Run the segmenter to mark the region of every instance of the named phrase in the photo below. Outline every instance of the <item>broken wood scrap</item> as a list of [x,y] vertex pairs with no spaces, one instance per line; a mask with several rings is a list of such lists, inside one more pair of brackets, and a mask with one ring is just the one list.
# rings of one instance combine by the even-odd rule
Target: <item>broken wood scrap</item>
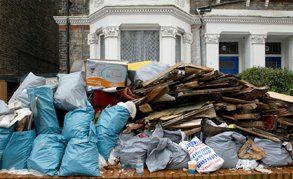
[[249,122],[237,122],[237,125],[242,127],[249,128],[257,128],[264,129],[264,125],[263,121],[251,121]]
[[234,125],[235,128],[242,131],[252,134],[256,136],[268,139],[276,142],[280,142],[281,140],[276,137],[272,136],[268,136],[268,135],[256,132],[251,129],[253,128],[244,128],[237,125]]
[[139,106],[139,110],[143,113],[148,114],[146,113],[151,113],[153,111],[152,107],[148,104],[147,103]]
[[178,93],[178,97],[188,97],[198,95],[216,94],[227,93],[236,92],[240,91],[241,87],[228,87],[226,88],[222,88],[210,89],[198,90],[194,90],[182,92]]
[[211,104],[204,106],[201,108],[200,109],[189,112],[182,115],[166,122],[163,122],[162,125],[164,127],[166,127],[176,123],[177,122],[182,120],[183,121],[187,118],[188,118],[195,115],[207,110],[208,109],[213,108],[213,105]]
[[193,120],[179,124],[173,126],[173,125],[168,127],[168,128],[173,129],[186,129],[200,127],[201,125],[201,123],[202,119],[195,119],[197,120]]
[[244,145],[239,149],[238,153],[238,157],[241,159],[248,159],[259,160],[263,159],[266,155],[264,149],[258,146],[250,139],[248,139]]
[[188,136],[192,135],[201,131],[201,127],[197,127],[199,128],[195,128],[190,130],[182,131],[184,132],[186,136]]
[[268,96],[274,99],[287,102],[292,103],[293,103],[293,96],[282,94],[276,92],[272,92],[270,91],[266,93],[268,94]]
[[181,63],[178,63],[171,67],[167,69],[161,73],[150,80],[148,81],[143,83],[143,87],[145,87],[155,83],[163,79],[164,78],[168,77],[170,72],[171,72],[177,68],[181,66],[183,66],[183,62],[179,62]]
[[278,118],[278,121],[279,123],[284,125],[293,127],[293,120],[287,119],[289,118],[285,118],[281,117],[283,118]]
[[226,115],[219,115],[221,116],[228,119],[236,121],[241,120],[257,120],[261,118],[261,115],[258,113],[252,113],[248,114],[242,114]]
[[144,101],[145,103],[149,103],[155,100],[160,98],[161,97],[169,91],[169,87],[159,87],[154,89],[146,95]]
[[241,99],[250,101],[266,96],[266,93],[268,89],[267,87],[261,87],[259,88],[247,88],[240,91],[236,93],[229,95],[232,97],[236,96]]
[[20,119],[22,120],[18,122],[16,131],[20,132],[24,131],[24,130],[26,123],[26,117],[22,118],[24,119]]
[[239,104],[237,105],[237,109],[248,110],[253,110],[257,108],[257,104],[255,103],[251,103],[249,104]]
[[234,98],[228,97],[223,97],[225,96],[222,97],[223,101],[224,101],[228,103],[237,104],[249,104],[253,102],[241,99]]
[[211,68],[207,67],[194,64],[188,63],[180,65],[183,67],[186,67],[198,69],[202,71],[209,72],[213,71],[213,68]]
[[260,134],[266,135],[272,137],[278,138],[279,140],[283,140],[283,137],[275,134],[273,134],[269,132],[262,130],[263,129],[252,128],[252,131],[256,132]]

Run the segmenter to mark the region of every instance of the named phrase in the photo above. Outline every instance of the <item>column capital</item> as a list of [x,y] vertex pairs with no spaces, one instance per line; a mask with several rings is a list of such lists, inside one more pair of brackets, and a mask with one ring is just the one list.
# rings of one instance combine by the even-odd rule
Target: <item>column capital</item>
[[88,45],[97,44],[99,43],[99,39],[97,33],[91,33],[89,34],[88,35]]
[[161,34],[163,38],[169,37],[174,38],[176,38],[177,30],[177,28],[169,26],[162,26],[161,29]]
[[110,38],[110,37],[114,38],[118,38],[119,34],[119,27],[117,26],[109,26],[104,28],[103,27],[103,31],[105,38]]
[[184,33],[183,36],[183,43],[192,44],[193,40],[193,38],[192,34],[188,33]]
[[208,44],[218,44],[219,43],[219,39],[220,35],[218,34],[205,34],[204,38],[205,36],[205,43]]
[[267,37],[267,35],[265,34],[251,34],[250,39],[251,39],[251,43],[254,44],[265,44],[265,40]]

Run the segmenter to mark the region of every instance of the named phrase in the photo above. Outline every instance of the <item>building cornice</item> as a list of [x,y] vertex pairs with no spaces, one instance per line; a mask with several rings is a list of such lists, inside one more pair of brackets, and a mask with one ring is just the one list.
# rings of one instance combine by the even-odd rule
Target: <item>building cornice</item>
[[215,17],[217,16],[209,17],[208,16],[203,18],[204,23],[234,23],[243,24],[247,23],[258,24],[293,24],[293,18],[285,18],[275,17],[277,18],[271,17],[233,17],[229,16]]
[[[192,15],[183,11],[178,8],[174,6],[131,6],[123,7],[125,6],[116,7],[112,7],[106,6],[92,14],[87,16],[70,16],[69,19],[71,25],[88,25],[108,15],[120,15],[143,14],[154,14],[167,15],[171,15],[186,22],[190,24],[201,24],[199,17],[196,15]],[[220,15],[218,16],[214,14],[211,16],[207,15],[203,17],[203,21],[206,25],[206,23],[231,23],[246,24],[250,23],[255,24],[293,24],[293,17],[269,17],[247,16],[226,16]],[[67,16],[54,16],[56,23],[60,25],[66,25],[67,20]]]
[[[69,21],[71,25],[88,25],[90,24],[88,20],[88,16],[69,16]],[[54,16],[55,22],[59,25],[66,25],[67,21],[67,16]]]
[[[108,7],[106,6],[99,10],[94,13],[87,16],[70,16],[69,18],[71,26],[72,25],[88,25],[108,15],[117,15],[146,14],[154,14],[167,15],[171,15],[186,22],[190,24],[199,23],[200,21],[198,17],[185,12],[174,6],[158,6],[154,7],[146,6],[138,6]],[[67,21],[67,17],[65,16],[54,16],[54,18],[57,24],[61,25],[65,25]]]

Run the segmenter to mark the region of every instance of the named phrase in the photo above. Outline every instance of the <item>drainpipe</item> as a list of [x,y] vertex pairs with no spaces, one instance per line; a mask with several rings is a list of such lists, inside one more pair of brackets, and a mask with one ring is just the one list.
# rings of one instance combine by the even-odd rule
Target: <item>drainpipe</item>
[[67,63],[66,61],[67,69],[67,73],[70,73],[70,18],[69,20],[70,12],[70,8],[71,4],[70,0],[67,0],[67,4],[66,6],[67,10],[67,14],[65,15],[67,15],[66,28],[66,33],[67,33],[66,37],[67,53]]
[[202,34],[203,30],[203,20],[201,14],[200,16],[200,12],[199,9],[196,9],[196,12],[200,20],[201,25],[200,23],[199,33],[200,43],[199,41],[200,45],[200,54],[201,64],[199,65],[203,65],[203,49],[202,38],[203,32]]

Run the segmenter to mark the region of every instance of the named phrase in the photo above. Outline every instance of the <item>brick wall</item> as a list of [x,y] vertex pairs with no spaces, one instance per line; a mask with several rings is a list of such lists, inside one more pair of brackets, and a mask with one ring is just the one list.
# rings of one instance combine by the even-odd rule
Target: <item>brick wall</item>
[[25,74],[31,71],[35,73],[54,73],[58,71],[58,26],[53,19],[53,15],[56,14],[57,9],[54,3],[56,1],[54,0],[0,0],[0,70],[0,74],[7,74],[20,75]]
[[[72,64],[73,61],[78,60],[85,60],[90,57],[89,56],[89,46],[87,43],[87,36],[89,33],[89,26],[79,25],[81,26],[70,26],[70,63]],[[59,26],[59,48],[60,72],[66,72],[67,68],[67,41],[67,35],[66,26]]]
[[[71,64],[76,60],[84,60],[88,58],[89,58],[89,46],[87,43],[87,36],[89,32],[89,26],[79,25],[71,25],[70,28],[70,42],[69,40],[70,51],[69,56],[70,60],[70,64]],[[59,26],[59,60],[60,66],[59,71],[62,72],[66,72],[67,68],[67,35],[66,26]],[[73,3],[72,4],[70,8],[70,16],[77,16],[88,15],[89,13],[89,0],[69,0]],[[66,16],[67,14],[67,0],[59,0],[57,5],[58,9],[58,16]]]
[[[233,4],[229,4],[221,6],[213,7],[216,9],[241,9],[260,10],[293,10],[293,0],[270,0],[269,6],[267,7],[265,7],[265,0],[251,0],[250,6],[248,7],[246,7],[246,1],[244,2],[237,3]],[[191,0],[191,9],[194,9],[198,7],[208,6],[210,1],[213,4],[215,4],[216,0]],[[221,3],[232,1],[230,0],[221,0]]]
[[[70,10],[70,15],[74,16],[87,15],[89,14],[89,0],[70,0],[72,3]],[[67,14],[67,0],[58,0],[57,4],[58,10],[58,15],[61,16],[66,16]]]

